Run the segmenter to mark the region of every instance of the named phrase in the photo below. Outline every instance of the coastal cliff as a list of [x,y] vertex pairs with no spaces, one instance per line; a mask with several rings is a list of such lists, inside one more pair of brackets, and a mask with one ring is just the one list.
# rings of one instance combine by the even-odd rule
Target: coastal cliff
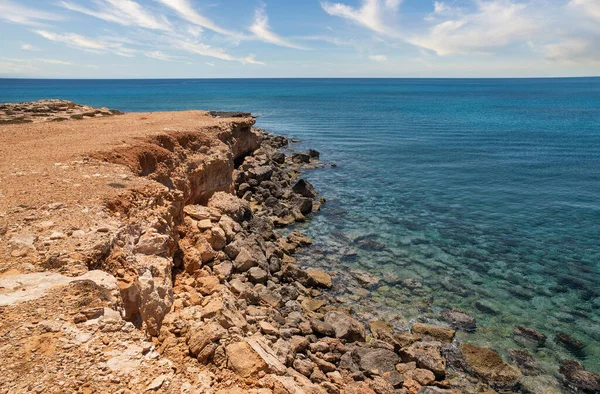
[[[320,166],[317,151],[293,152],[285,139],[254,128],[254,119],[244,114],[210,114],[199,111],[125,114],[87,108],[85,120],[75,117],[52,122],[74,106],[53,104],[43,113],[45,122],[3,125],[1,129],[0,162],[0,325],[0,393],[55,392],[275,393],[433,393],[519,391],[521,372],[490,349],[455,343],[455,328],[471,328],[459,310],[447,312],[454,328],[416,324],[405,333],[382,321],[361,322],[328,294],[336,290],[336,273],[299,265],[293,255],[312,241],[299,232],[285,229],[317,212],[324,201],[310,183],[301,178],[302,170]],[[593,391],[598,378],[575,364],[564,364],[564,376],[574,390]]]

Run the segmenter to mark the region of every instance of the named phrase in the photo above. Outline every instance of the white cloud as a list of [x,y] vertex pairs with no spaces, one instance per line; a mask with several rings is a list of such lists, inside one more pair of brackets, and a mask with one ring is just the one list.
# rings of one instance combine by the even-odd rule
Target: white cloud
[[600,42],[596,40],[580,38],[568,38],[556,43],[548,44],[543,47],[546,59],[559,62],[568,63],[596,63],[600,64]]
[[205,64],[211,67],[215,67],[215,64],[210,62],[205,62]]
[[152,51],[144,52],[144,56],[151,58],[164,61],[174,61],[177,59],[173,56],[169,55],[157,50],[158,51]]
[[170,24],[164,16],[158,18],[149,13],[139,4],[131,0],[96,0],[100,9],[93,10],[68,1],[63,1],[59,4],[63,7],[72,11],[78,12],[98,18],[106,21],[128,26],[137,26],[150,29],[169,31],[171,28]]
[[170,43],[172,47],[185,51],[192,54],[216,58],[221,60],[232,61],[236,61],[245,64],[251,64],[264,65],[265,63],[256,60],[253,55],[241,58],[235,57],[225,52],[222,48],[218,48],[199,42],[185,40],[178,38],[174,38]]
[[22,50],[31,51],[40,51],[40,49],[30,44],[26,43],[25,43],[20,46],[20,47]]
[[369,56],[369,59],[375,62],[377,62],[382,63],[387,61],[388,60],[387,56],[383,55],[373,55]]
[[122,43],[119,43],[103,41],[86,37],[73,33],[65,33],[61,34],[43,30],[34,30],[35,33],[51,41],[61,43],[74,48],[81,49],[92,52],[110,52],[120,56],[133,57],[135,52],[134,50],[124,47]]
[[[476,0],[477,10],[472,13],[463,14],[454,19],[446,20],[431,27],[427,34],[410,37],[408,41],[413,44],[433,51],[440,55],[480,53],[487,53],[517,41],[526,41],[539,27],[536,19],[527,14],[527,5],[519,3],[515,3],[511,0],[494,0],[488,1]],[[439,11],[448,9],[445,4],[439,3],[435,5]]]
[[595,19],[600,21],[600,0],[571,0],[568,5],[574,7],[581,9],[587,16]]
[[64,19],[60,16],[52,13],[46,12],[16,4],[9,0],[0,0],[0,19],[2,19],[13,23],[34,26],[41,26],[44,24],[39,21],[56,21]]
[[230,36],[238,34],[227,29],[220,27],[208,18],[198,13],[187,0],[155,0],[172,9],[182,18],[196,25],[220,34]]
[[390,12],[395,13],[400,5],[400,1],[396,0],[385,0],[383,6],[380,0],[363,0],[361,8],[357,8],[340,3],[321,2],[321,6],[324,11],[330,15],[340,17],[351,21],[376,32],[382,34],[395,35],[392,29],[385,24],[383,20],[383,12]]
[[249,30],[253,33],[255,37],[262,41],[276,45],[284,47],[292,48],[297,49],[307,49],[295,44],[271,31],[269,26],[268,19],[265,8],[264,4],[255,11],[254,23]]

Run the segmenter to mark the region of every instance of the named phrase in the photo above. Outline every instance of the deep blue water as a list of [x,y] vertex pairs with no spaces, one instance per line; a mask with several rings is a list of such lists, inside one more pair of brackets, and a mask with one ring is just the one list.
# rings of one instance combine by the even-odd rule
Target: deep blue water
[[[146,111],[196,109],[243,110],[263,115],[257,120],[260,127],[303,140],[299,148],[313,147],[321,152],[323,159],[339,166],[310,172],[308,177],[329,201],[321,213],[303,227],[315,239],[314,255],[326,264],[363,268],[378,275],[397,275],[402,282],[373,291],[372,297],[409,320],[434,319],[443,307],[462,308],[477,317],[479,328],[477,334],[461,334],[463,338],[479,344],[493,345],[505,354],[506,349],[519,347],[510,334],[515,325],[534,327],[548,335],[547,347],[531,350],[536,358],[551,365],[564,358],[577,358],[589,368],[600,373],[600,78],[564,79],[379,79],[233,80],[121,80],[108,81],[38,80],[0,80],[0,102],[60,98],[127,111]],[[552,342],[555,332],[567,332],[587,344],[583,353],[572,354]],[[498,312],[494,315],[475,306],[479,300]],[[422,287],[409,290],[404,279],[415,279]]]

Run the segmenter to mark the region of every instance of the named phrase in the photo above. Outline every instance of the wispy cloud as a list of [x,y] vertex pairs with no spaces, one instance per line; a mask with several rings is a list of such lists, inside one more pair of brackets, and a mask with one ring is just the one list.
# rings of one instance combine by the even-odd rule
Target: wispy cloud
[[388,59],[387,56],[383,55],[373,55],[369,56],[369,59],[375,62],[381,63],[386,62],[387,62]]
[[330,15],[340,17],[351,21],[380,34],[392,35],[396,34],[391,27],[387,26],[383,19],[384,11],[395,13],[400,5],[400,1],[396,0],[385,0],[383,3],[379,0],[363,0],[361,8],[357,8],[341,3],[336,3],[322,2],[321,5],[324,11]]
[[271,31],[267,14],[266,13],[266,7],[264,3],[255,11],[254,21],[253,25],[249,29],[254,35],[258,39],[265,42],[284,47],[299,49],[307,49],[294,43],[284,38]]
[[566,63],[591,63],[600,64],[600,42],[596,40],[581,38],[568,38],[556,43],[548,44],[543,47],[546,59]]
[[93,10],[72,2],[63,0],[59,4],[66,9],[95,17],[109,22],[116,23],[125,26],[137,26],[149,29],[162,30],[167,31],[171,29],[171,25],[164,16],[156,17],[143,8],[139,3],[131,0],[95,0],[99,8]]
[[129,48],[124,47],[122,43],[109,42],[85,37],[75,33],[56,33],[44,30],[34,30],[35,33],[51,41],[61,43],[67,46],[92,52],[110,52],[120,56],[130,57],[134,56],[135,51]]
[[245,57],[236,57],[226,52],[221,48],[214,47],[204,43],[185,40],[178,38],[171,39],[170,45],[175,48],[185,51],[189,53],[198,55],[205,56],[227,61],[236,61],[245,64],[265,65],[265,63],[256,60],[253,54]]
[[[416,35],[409,38],[408,42],[433,51],[439,55],[479,53],[488,53],[496,49],[517,41],[526,42],[539,27],[537,21],[527,13],[527,5],[520,3],[515,3],[511,0],[493,0],[491,1],[476,1],[477,9],[471,13],[463,13],[455,17],[436,24],[425,34]],[[448,6],[437,1],[436,8],[439,14],[448,10]]]
[[165,61],[175,61],[177,58],[173,56],[169,55],[157,50],[158,51],[152,51],[144,52],[144,56],[155,59]]
[[25,43],[20,46],[20,47],[22,50],[29,51],[40,51],[40,49],[30,44],[26,43]]
[[223,35],[234,36],[239,34],[237,33],[221,27],[208,18],[197,12],[192,6],[188,0],[154,0],[174,10],[182,19],[201,27]]
[[0,0],[0,19],[13,23],[34,26],[41,26],[45,24],[41,21],[56,21],[64,19],[59,15],[42,11],[17,4],[9,0]]

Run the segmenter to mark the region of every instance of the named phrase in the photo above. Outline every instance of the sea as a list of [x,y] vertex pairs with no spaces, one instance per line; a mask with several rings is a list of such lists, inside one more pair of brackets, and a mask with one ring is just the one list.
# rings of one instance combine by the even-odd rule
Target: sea
[[[382,311],[392,311],[408,323],[422,321],[438,324],[440,311],[449,308],[462,309],[477,319],[477,332],[459,332],[459,340],[496,349],[508,360],[508,350],[525,348],[552,374],[561,360],[576,359],[590,370],[600,374],[600,78],[535,79],[204,79],[132,80],[38,80],[0,79],[0,103],[56,98],[129,112],[166,111],[192,109],[235,111],[249,111],[258,116],[257,126],[301,141],[293,146],[297,151],[312,148],[320,151],[324,167],[303,174],[327,200],[320,213],[299,227],[314,239],[314,246],[302,254],[323,266],[364,271],[383,279],[367,293],[358,291],[347,293],[345,299],[360,305],[361,299],[378,302]],[[530,346],[512,333],[516,325],[533,328],[548,336],[544,346]],[[567,349],[553,339],[557,333],[566,333],[586,345],[582,350]]]

